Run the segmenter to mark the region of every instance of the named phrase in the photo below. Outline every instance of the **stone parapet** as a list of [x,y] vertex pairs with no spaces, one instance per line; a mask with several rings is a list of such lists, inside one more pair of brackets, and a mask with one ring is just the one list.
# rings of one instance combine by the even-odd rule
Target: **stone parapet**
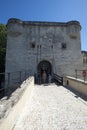
[[32,89],[33,91],[34,85],[34,77],[30,77],[30,78],[26,80],[26,82],[21,85],[22,88],[23,84],[25,88],[26,86],[26,88],[21,96],[21,98],[19,100],[13,107],[10,111],[10,112],[6,118],[1,122],[0,126],[0,130],[12,130],[13,126],[14,126],[15,122],[20,114],[23,107],[26,103],[27,100],[29,100],[29,96],[30,96]]
[[87,96],[87,81],[84,82],[83,80],[74,78],[74,77],[67,76],[65,77],[64,78],[64,85],[68,87],[68,86],[72,88],[74,90],[80,93],[85,96]]
[[19,19],[14,18],[10,18],[8,21],[7,25],[11,23],[16,23],[25,25],[29,25],[40,26],[66,26],[64,27],[72,25],[76,25],[80,26],[81,29],[81,26],[79,22],[79,21],[74,20],[76,21],[62,22],[55,22],[41,21],[23,21]]

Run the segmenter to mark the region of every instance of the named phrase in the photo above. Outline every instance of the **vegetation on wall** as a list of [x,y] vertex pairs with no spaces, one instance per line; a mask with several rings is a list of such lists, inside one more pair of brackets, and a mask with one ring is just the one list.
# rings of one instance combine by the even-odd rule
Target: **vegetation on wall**
[[[0,73],[6,72],[5,71],[5,62],[6,48],[7,34],[7,30],[6,25],[2,24],[0,24]],[[2,83],[4,79],[4,75],[0,74],[0,89],[1,87],[1,83]]]
[[0,73],[4,72],[5,70],[5,62],[6,48],[6,44],[7,36],[7,32],[6,25],[2,24],[0,24]]

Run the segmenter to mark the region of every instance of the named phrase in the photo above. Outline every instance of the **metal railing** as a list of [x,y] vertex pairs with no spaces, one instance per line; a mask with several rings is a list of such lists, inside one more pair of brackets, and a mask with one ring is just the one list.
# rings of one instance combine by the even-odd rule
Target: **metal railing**
[[53,76],[54,82],[58,84],[59,85],[63,85],[63,77],[56,74],[53,74]]
[[78,79],[84,80],[84,82],[87,81],[87,70],[77,70],[76,68],[75,73],[75,78]]
[[56,74],[54,74],[47,76],[46,80],[45,81],[44,83],[43,80],[43,79],[41,75],[38,76],[36,73],[35,78],[35,83],[38,84],[45,84],[46,82],[46,84],[55,82],[55,83],[59,85],[63,85],[63,77]]
[[31,71],[29,70],[23,70],[21,71],[12,72],[4,73],[0,73],[0,97],[2,97],[5,93],[9,91],[10,93],[10,91],[14,91],[17,87],[20,87],[20,85],[24,80],[26,83],[26,79],[30,76],[31,76]]

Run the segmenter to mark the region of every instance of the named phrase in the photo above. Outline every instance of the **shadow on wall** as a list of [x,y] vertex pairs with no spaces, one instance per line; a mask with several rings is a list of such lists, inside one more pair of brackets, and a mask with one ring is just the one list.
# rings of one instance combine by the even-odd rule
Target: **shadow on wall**
[[79,97],[86,101],[87,101],[87,96],[84,95],[74,89],[69,86],[68,87],[69,81],[67,81],[68,84],[64,86],[64,87],[74,93],[76,98],[80,98]]

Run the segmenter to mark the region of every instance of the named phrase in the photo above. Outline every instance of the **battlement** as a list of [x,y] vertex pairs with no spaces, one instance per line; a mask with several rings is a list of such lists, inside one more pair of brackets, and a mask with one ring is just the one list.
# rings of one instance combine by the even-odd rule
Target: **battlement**
[[39,26],[65,26],[66,27],[72,25],[76,25],[80,27],[81,30],[81,26],[79,21],[75,21],[63,22],[55,22],[41,21],[23,21],[19,19],[14,18],[10,18],[8,21],[7,25],[11,23],[15,23],[24,25],[28,25]]

